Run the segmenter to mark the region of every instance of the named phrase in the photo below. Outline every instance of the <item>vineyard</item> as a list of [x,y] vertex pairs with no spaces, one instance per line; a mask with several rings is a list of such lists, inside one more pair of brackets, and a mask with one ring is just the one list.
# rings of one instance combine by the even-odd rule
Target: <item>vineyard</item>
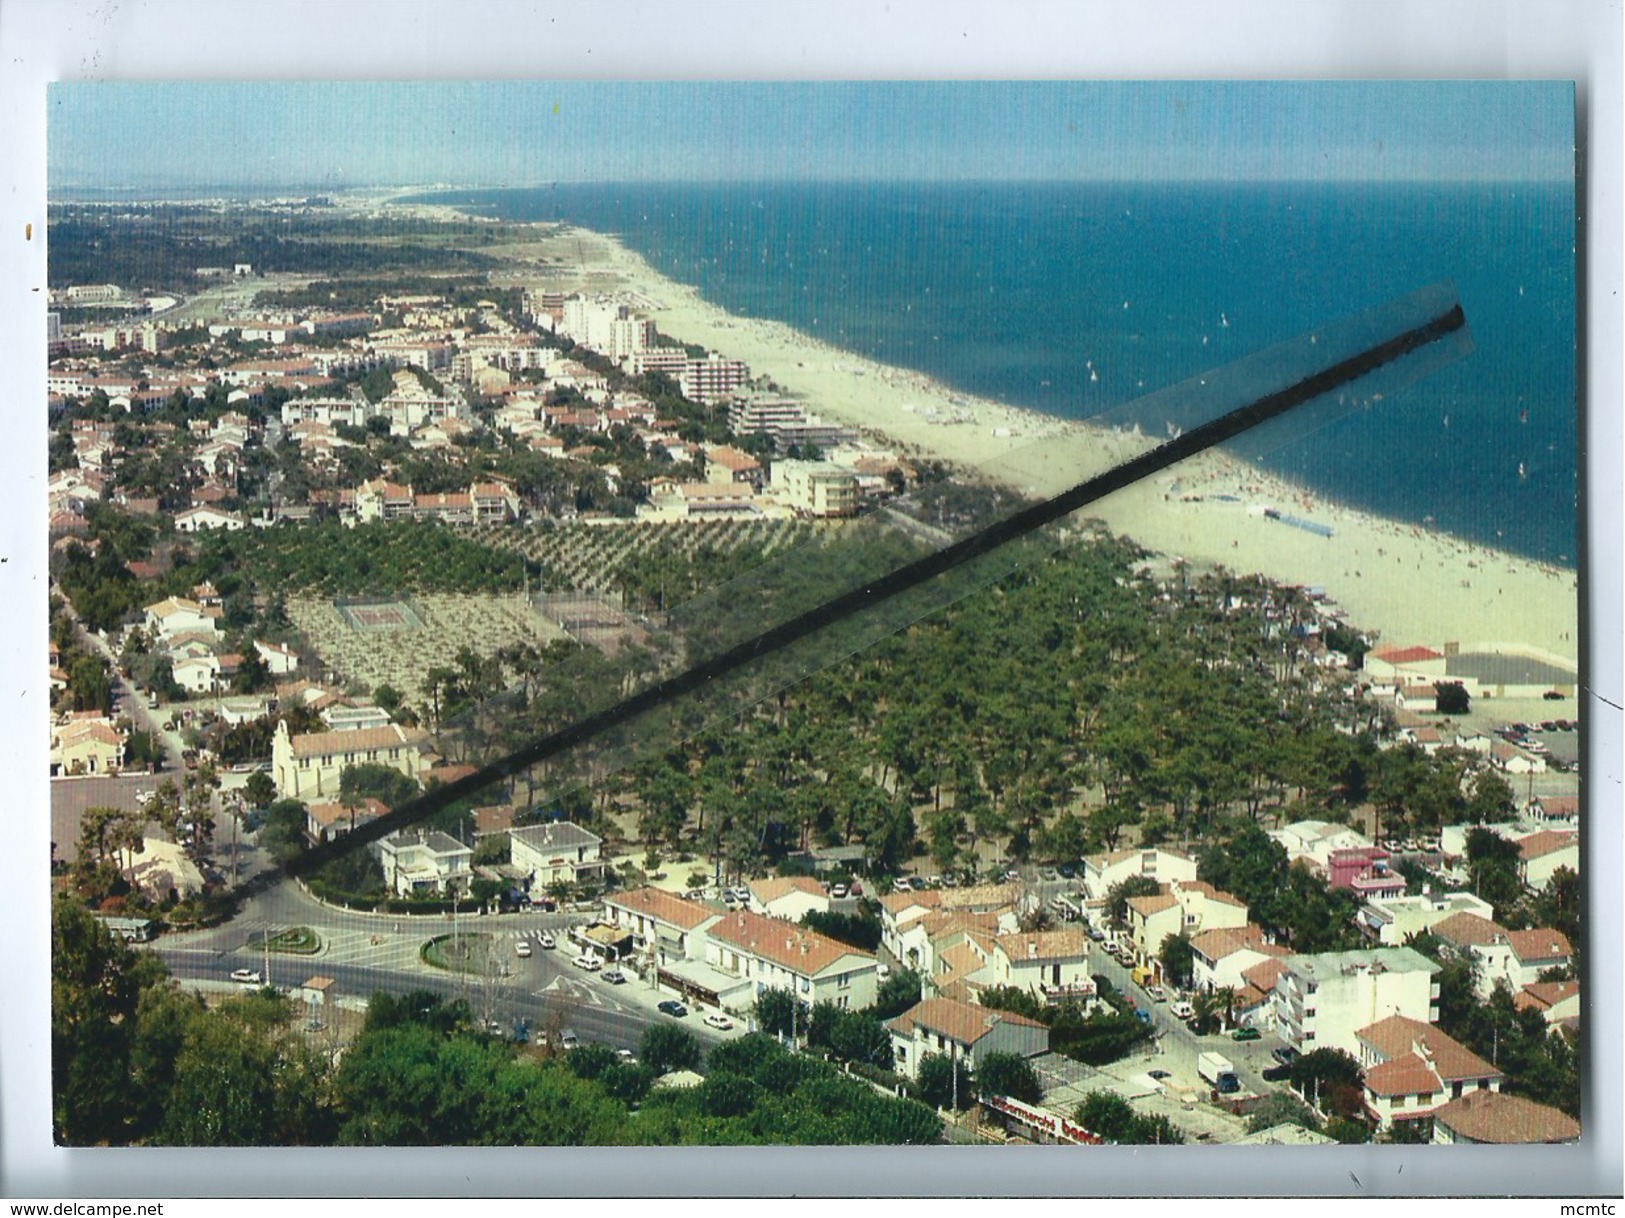
[[288,597],[288,616],[343,685],[375,688],[385,683],[400,691],[407,703],[420,706],[424,703],[423,678],[432,667],[454,667],[457,649],[465,646],[486,657],[502,648],[526,642],[540,647],[564,634],[529,607],[522,594],[480,595],[418,593],[412,602],[424,623],[422,628],[363,633],[352,629],[330,599],[310,596]]
[[[694,523],[680,522],[549,525],[524,530],[498,526],[480,526],[470,535],[485,546],[518,552],[541,566],[543,586],[548,590],[622,591],[635,603],[659,594],[673,603],[754,567],[773,555],[851,527],[845,521],[781,520],[716,520]],[[670,583],[663,589],[657,584],[663,574]]]

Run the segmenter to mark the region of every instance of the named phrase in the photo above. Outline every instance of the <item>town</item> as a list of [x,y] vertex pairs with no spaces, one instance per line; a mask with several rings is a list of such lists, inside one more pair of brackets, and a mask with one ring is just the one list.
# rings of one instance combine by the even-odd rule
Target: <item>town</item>
[[[985,510],[986,488],[922,454],[833,421],[737,359],[658,332],[646,298],[576,280],[567,227],[502,237],[541,254],[507,263],[488,253],[494,222],[410,220],[422,263],[330,273],[224,260],[117,283],[53,283],[49,329],[52,823],[56,966],[117,969],[132,1018],[91,1070],[65,1078],[61,1053],[90,1053],[112,1016],[85,987],[58,1041],[57,1133],[70,1142],[398,1144],[675,1141],[1176,1143],[1569,1142],[1579,1138],[1580,803],[1574,666],[1533,646],[1371,638],[1320,587],[1287,587],[1153,553],[1097,527],[1065,549],[741,712],[641,749],[626,768],[520,774],[291,882],[279,868],[650,678],[702,644],[682,606],[786,554],[851,558],[873,542],[861,522],[927,500],[924,533]],[[461,1050],[479,1054],[482,1086],[531,1097],[520,1118],[404,1091],[411,1065],[447,1071]],[[327,199],[182,209],[226,233],[279,216],[344,233]],[[125,238],[164,221],[164,209],[72,205],[62,224]],[[224,1117],[207,1098],[253,1074],[256,1103]],[[145,1069],[139,1105],[90,1102]]]

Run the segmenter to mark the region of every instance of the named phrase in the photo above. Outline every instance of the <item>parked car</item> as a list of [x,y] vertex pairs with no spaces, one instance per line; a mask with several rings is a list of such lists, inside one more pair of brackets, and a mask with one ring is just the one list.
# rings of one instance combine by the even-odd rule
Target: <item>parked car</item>
[[925,880],[921,877],[916,875],[910,878],[908,882],[911,890],[916,892],[925,890],[928,886]]
[[842,884],[836,884],[831,887],[829,895],[833,899],[839,900],[846,898],[848,894],[848,889],[846,885]]
[[910,880],[906,877],[898,877],[893,880],[893,888],[896,893],[906,893],[912,891]]
[[1042,878],[1046,881],[1055,881],[1060,878],[1060,874],[1056,868],[1052,867],[1046,867],[1041,871]]
[[1162,1003],[1167,1001],[1167,997],[1166,993],[1162,987],[1157,985],[1151,985],[1145,987],[1147,995],[1155,1002]]
[[602,961],[596,956],[586,953],[582,953],[574,958],[572,962],[574,966],[590,972],[596,972],[602,968]]
[[560,1046],[566,1050],[571,1050],[578,1046],[579,1040],[577,1034],[573,1028],[566,1028],[561,1032],[560,1039]]
[[625,974],[619,968],[613,968],[602,971],[600,975],[603,980],[612,984],[624,984],[627,979]]
[[852,897],[860,897],[864,895],[864,889],[859,881],[854,880],[850,886],[849,893]]
[[260,972],[244,968],[240,968],[232,971],[230,976],[232,981],[243,984],[257,985],[261,983],[262,977]]
[[1279,1063],[1283,1065],[1290,1065],[1298,1057],[1298,1051],[1289,1046],[1282,1046],[1272,1050],[1272,1057]]
[[1069,880],[1075,878],[1077,873],[1076,868],[1071,864],[1063,864],[1057,869],[1061,877]]
[[619,1048],[616,1052],[617,1059],[622,1063],[629,1065],[636,1065],[636,1058],[632,1051],[624,1048]]
[[1162,1069],[1153,1069],[1147,1072],[1149,1077],[1155,1080],[1162,1080],[1171,1077],[1170,1072]]
[[684,1004],[675,1000],[666,1000],[657,1004],[657,1010],[669,1016],[676,1018],[682,1018],[688,1014],[688,1010]]
[[703,1022],[709,1027],[719,1030],[733,1030],[734,1022],[727,1016],[713,1012],[706,1015]]
[[545,950],[553,950],[556,946],[556,941],[550,933],[544,931],[538,937],[538,945]]
[[515,947],[516,955],[521,958],[529,958],[532,954],[531,944],[527,940],[521,939],[516,942]]
[[1238,1042],[1255,1041],[1261,1039],[1261,1034],[1258,1029],[1250,1027],[1242,1027],[1231,1033],[1231,1039]]
[[1262,1074],[1263,1080],[1267,1082],[1279,1082],[1288,1080],[1292,1072],[1292,1066],[1284,1064],[1279,1064],[1263,1069]]

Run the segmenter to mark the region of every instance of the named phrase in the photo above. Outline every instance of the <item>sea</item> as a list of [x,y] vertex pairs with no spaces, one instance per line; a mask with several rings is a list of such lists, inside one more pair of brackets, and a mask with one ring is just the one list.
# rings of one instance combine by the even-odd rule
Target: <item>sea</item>
[[978,183],[564,184],[543,188],[436,193],[432,200],[511,221],[561,221],[616,236],[661,272],[734,314],[780,321],[838,348],[928,375],[960,392],[1080,420],[1430,284],[1453,284],[1473,337],[1472,354],[1391,394],[1383,410],[1367,410],[1263,455],[1264,466],[1328,499],[1566,567],[1577,555],[1576,234],[1574,190],[1571,182],[1450,182]]

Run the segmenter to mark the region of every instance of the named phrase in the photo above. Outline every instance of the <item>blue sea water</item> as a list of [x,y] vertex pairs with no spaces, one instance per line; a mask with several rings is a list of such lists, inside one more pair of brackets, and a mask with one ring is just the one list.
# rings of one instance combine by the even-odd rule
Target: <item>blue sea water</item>
[[1266,465],[1333,499],[1559,564],[1573,565],[1576,548],[1575,222],[1571,184],[1516,182],[1475,183],[1035,184],[607,184],[436,195],[503,219],[560,220],[616,235],[663,273],[734,313],[781,321],[839,347],[927,374],[963,391],[1074,419],[1093,414],[1430,283],[1453,282],[1472,331],[1476,350],[1467,359],[1412,384],[1387,403],[1269,454]]

